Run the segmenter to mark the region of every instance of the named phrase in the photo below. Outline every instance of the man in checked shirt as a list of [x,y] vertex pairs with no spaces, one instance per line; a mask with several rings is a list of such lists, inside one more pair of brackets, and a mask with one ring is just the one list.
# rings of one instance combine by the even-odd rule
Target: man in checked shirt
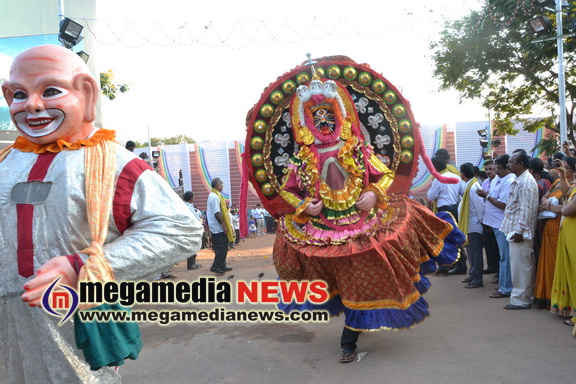
[[538,210],[538,187],[536,181],[528,171],[529,158],[526,154],[517,153],[511,156],[508,163],[509,170],[516,175],[516,179],[511,183],[510,194],[506,207],[502,224],[500,230],[506,235],[509,242],[511,273],[513,289],[510,296],[510,303],[503,308],[512,310],[521,309],[530,309],[534,276],[534,261],[533,244],[536,226]]

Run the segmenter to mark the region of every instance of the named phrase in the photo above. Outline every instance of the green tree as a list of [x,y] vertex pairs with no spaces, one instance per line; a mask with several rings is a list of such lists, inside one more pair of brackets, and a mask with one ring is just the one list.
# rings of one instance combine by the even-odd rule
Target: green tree
[[129,90],[129,86],[126,84],[119,84],[115,82],[115,76],[112,70],[107,70],[107,71],[100,73],[100,85],[102,94],[110,100],[114,100],[116,97],[118,92],[123,93],[127,92]]
[[185,135],[182,134],[171,137],[157,138],[154,137],[150,138],[151,144],[152,146],[165,145],[171,145],[187,143],[192,144],[190,143],[195,143],[195,140]]
[[[538,43],[531,43],[536,39],[528,27],[527,21],[537,15],[547,15],[551,20],[555,32],[555,14],[537,6],[534,0],[486,0],[480,11],[473,11],[460,20],[448,22],[441,33],[439,40],[432,42],[430,46],[435,67],[434,74],[441,82],[441,90],[453,88],[459,92],[461,99],[479,99],[482,105],[494,113],[493,128],[500,134],[516,134],[513,121],[523,122],[523,129],[532,132],[544,127],[559,134],[557,110],[558,104],[557,49],[556,40]],[[576,94],[576,72],[574,48],[565,49],[566,104],[567,128],[567,138],[575,144],[573,120],[575,109],[574,98]],[[538,146],[547,152],[559,149],[558,135],[553,135],[544,139]],[[576,18],[576,1],[571,1],[562,25],[570,25]],[[573,38],[568,38],[565,47],[573,44]],[[531,113],[546,117],[531,118]]]

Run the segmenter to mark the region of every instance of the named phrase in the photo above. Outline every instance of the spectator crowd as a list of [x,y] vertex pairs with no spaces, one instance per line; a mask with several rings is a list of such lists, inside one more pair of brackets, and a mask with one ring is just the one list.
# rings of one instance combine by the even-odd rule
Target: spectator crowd
[[[441,276],[464,275],[464,288],[471,289],[485,287],[485,274],[495,290],[487,296],[494,299],[508,299],[504,309],[513,310],[543,308],[561,316],[564,324],[571,326],[576,337],[576,314],[574,310],[576,303],[576,158],[566,145],[562,152],[555,153],[544,161],[539,157],[530,158],[522,148],[483,162],[482,170],[468,162],[458,166],[452,162],[447,149],[439,149],[431,160],[434,167],[442,176],[458,179],[457,183],[449,184],[434,180],[422,202],[435,212],[446,211],[453,215],[460,230],[467,234],[467,242],[460,252],[460,257],[450,268],[439,267],[436,274]],[[233,269],[226,265],[226,252],[241,244],[239,208],[235,205],[225,206],[218,192],[223,185],[220,179],[215,178],[210,207],[213,213],[199,211],[193,204],[193,194],[190,190],[182,196],[192,212],[205,225],[201,248],[213,248],[216,254],[215,262],[209,270],[220,275]],[[275,219],[259,204],[255,204],[246,217],[250,238],[276,233]],[[201,268],[196,262],[196,255],[190,255],[187,265],[188,270]],[[174,278],[167,269],[159,278]],[[209,221],[216,213],[219,219]]]
[[534,307],[547,309],[563,318],[563,323],[572,327],[572,332],[576,336],[574,307],[576,302],[576,159],[566,144],[562,152],[558,152],[544,161],[540,158],[530,158],[524,150],[519,149],[484,162],[482,170],[468,162],[458,166],[452,162],[446,149],[439,149],[431,160],[434,167],[442,176],[460,180],[453,184],[447,184],[434,180],[427,194],[428,201],[422,201],[435,212],[442,211],[450,212],[457,221],[459,227],[467,236],[467,243],[461,251],[459,260],[449,268],[439,268],[436,274],[444,276],[455,275],[464,275],[462,282],[467,289],[484,288],[484,274],[495,288],[487,297],[495,299],[505,299],[509,302],[503,308],[507,310],[522,310]]

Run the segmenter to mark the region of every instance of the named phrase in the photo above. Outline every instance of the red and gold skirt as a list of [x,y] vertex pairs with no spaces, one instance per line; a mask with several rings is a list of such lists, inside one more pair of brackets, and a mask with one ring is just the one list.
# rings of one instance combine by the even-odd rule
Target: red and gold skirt
[[278,233],[274,247],[274,263],[280,278],[286,280],[323,280],[328,283],[329,299],[325,304],[317,305],[309,302],[280,304],[279,308],[286,312],[294,310],[328,310],[333,316],[345,312],[347,327],[359,331],[372,331],[382,329],[397,329],[408,328],[429,316],[428,305],[421,295],[429,289],[430,283],[424,275],[435,271],[438,264],[445,265],[452,264],[458,256],[458,247],[465,241],[465,237],[456,227],[451,216],[441,211],[439,218],[423,206],[402,195],[391,195],[388,206],[396,211],[392,220],[370,235],[357,237],[343,244],[331,244],[323,246],[296,243],[288,240],[283,230]]

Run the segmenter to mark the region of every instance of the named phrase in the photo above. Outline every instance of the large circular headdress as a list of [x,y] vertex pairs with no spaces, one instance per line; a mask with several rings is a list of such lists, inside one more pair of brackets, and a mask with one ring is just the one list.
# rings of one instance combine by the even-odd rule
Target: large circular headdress
[[387,192],[392,193],[407,193],[417,172],[417,161],[420,149],[418,127],[408,102],[388,80],[374,71],[366,64],[359,64],[344,56],[332,56],[314,60],[314,66],[309,62],[304,63],[283,75],[265,89],[260,99],[247,115],[247,133],[245,149],[243,156],[244,177],[248,177],[266,209],[274,216],[292,212],[294,208],[283,199],[278,192],[286,174],[290,159],[303,143],[310,144],[311,137],[306,138],[296,125],[300,120],[298,111],[291,107],[299,96],[297,90],[299,86],[307,85],[314,91],[313,77],[319,77],[324,83],[331,79],[336,85],[334,91],[344,108],[345,113],[357,129],[356,133],[367,143],[373,146],[375,155],[389,168],[395,172],[394,180]]

